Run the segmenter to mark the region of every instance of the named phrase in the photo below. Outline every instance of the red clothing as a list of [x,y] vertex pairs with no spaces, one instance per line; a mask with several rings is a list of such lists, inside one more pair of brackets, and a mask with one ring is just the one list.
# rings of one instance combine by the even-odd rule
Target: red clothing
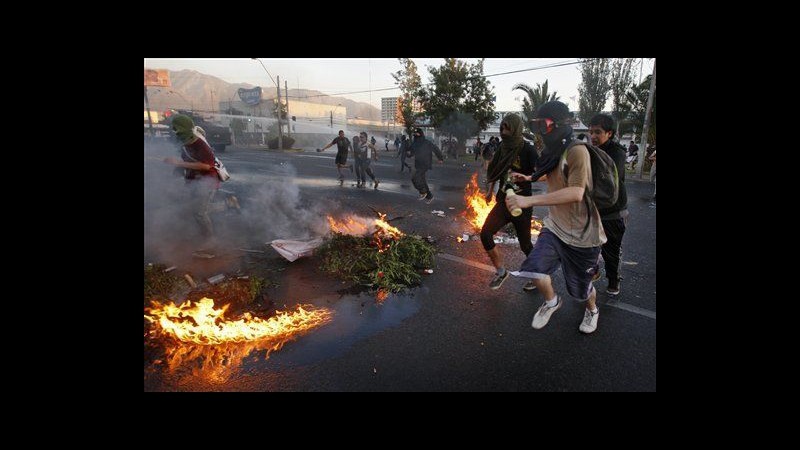
[[184,145],[184,150],[181,155],[183,160],[187,162],[199,162],[210,165],[212,168],[207,171],[188,169],[185,170],[185,178],[188,180],[195,179],[201,176],[206,176],[213,177],[216,181],[215,187],[219,188],[219,179],[215,167],[215,156],[210,146],[202,139],[198,138],[193,143]]

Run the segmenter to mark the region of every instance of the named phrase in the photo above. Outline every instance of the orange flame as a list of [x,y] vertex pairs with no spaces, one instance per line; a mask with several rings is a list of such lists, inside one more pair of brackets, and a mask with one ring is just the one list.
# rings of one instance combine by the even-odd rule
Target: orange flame
[[[265,351],[263,359],[268,360],[272,352],[280,350],[284,344],[299,336],[295,335],[290,337],[252,341],[241,343],[229,343],[218,345],[201,345],[188,343],[170,344],[165,348],[164,363],[167,370],[172,373],[181,374],[188,371],[191,375],[203,378],[213,382],[225,382],[235,374],[234,369],[240,367],[246,358],[254,352]],[[259,357],[254,355],[253,360]]]
[[332,231],[350,235],[363,235],[369,232],[371,225],[370,221],[374,223],[374,219],[370,219],[356,216],[350,216],[343,220],[338,220],[330,216],[326,216],[331,230]]
[[[472,175],[469,183],[465,188],[465,193],[464,197],[466,208],[464,214],[467,220],[476,232],[480,231],[488,215],[496,203],[495,195],[488,204],[485,199],[485,193],[481,192],[477,181],[478,173]],[[543,225],[542,221],[537,217],[533,216],[531,223],[531,232],[532,236],[538,236]]]
[[327,323],[331,320],[332,312],[324,308],[317,309],[309,305],[298,305],[294,312],[278,311],[276,315],[265,320],[245,313],[241,320],[227,320],[224,316],[229,304],[216,310],[213,299],[204,298],[196,303],[188,301],[178,306],[171,302],[164,305],[154,301],[152,307],[148,308],[150,315],[144,315],[145,319],[157,324],[167,334],[183,342],[189,342],[202,345],[217,345],[227,343],[252,341],[264,339],[280,339],[290,337]]
[[466,205],[465,217],[472,226],[476,232],[480,231],[489,213],[496,203],[494,196],[488,204],[485,199],[485,194],[480,191],[477,180],[478,174],[476,173],[472,175],[469,183],[465,188],[465,193],[464,197]]
[[405,235],[399,229],[389,224],[386,220],[386,214],[378,212],[379,218],[368,218],[357,216],[349,216],[341,220],[328,216],[327,218],[331,231],[347,234],[356,235],[364,235],[368,233],[370,229],[374,229],[373,235],[375,244],[379,252],[382,252],[389,248],[390,244],[398,239],[399,237]]
[[229,305],[216,310],[212,299],[202,298],[194,307],[190,301],[176,307],[173,303],[163,305],[153,301],[153,307],[147,309],[152,314],[143,316],[150,322],[158,324],[160,331],[181,341],[179,345],[174,342],[166,346],[164,362],[171,373],[183,368],[189,368],[192,374],[215,382],[225,382],[232,374],[231,369],[239,366],[252,352],[266,350],[264,359],[268,359],[271,352],[280,350],[286,343],[331,320],[332,314],[331,310],[299,304],[293,312],[283,311],[266,320],[245,313],[240,321],[225,320],[224,314]]
[[379,230],[377,231],[383,230],[382,233],[385,234],[390,235],[395,238],[404,235],[400,230],[386,222],[386,214],[378,213],[380,216],[380,218],[375,220],[375,225]]

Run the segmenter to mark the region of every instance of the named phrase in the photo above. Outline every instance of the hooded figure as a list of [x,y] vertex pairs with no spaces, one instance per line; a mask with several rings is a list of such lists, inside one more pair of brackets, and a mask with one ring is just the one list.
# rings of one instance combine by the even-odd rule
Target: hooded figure
[[488,167],[487,175],[487,179],[489,183],[499,180],[508,170],[517,158],[524,143],[522,136],[522,121],[518,115],[512,113],[505,116],[502,123],[507,125],[511,132],[511,136],[505,136],[501,142],[499,150],[494,156]]
[[[556,167],[560,158],[567,146],[572,140],[573,128],[566,122],[574,116],[565,104],[559,101],[550,101],[541,105],[537,110],[535,114],[535,118],[532,122],[532,129],[537,131],[542,137],[544,144],[544,148],[538,162],[536,171],[533,175],[533,181],[550,172]],[[552,121],[551,127],[546,127],[544,124],[546,119]],[[537,122],[540,126],[533,126],[533,122]]]
[[[533,173],[537,160],[537,155],[533,146],[525,142],[522,137],[523,122],[517,114],[507,114],[502,121],[500,131],[503,139],[487,169],[488,191],[485,201],[490,202],[494,191],[495,182],[499,181],[500,185],[496,195],[497,201],[483,223],[480,234],[482,244],[497,272],[489,284],[490,289],[499,289],[503,282],[508,278],[509,274],[504,265],[503,256],[496,248],[493,238],[496,233],[509,222],[513,224],[522,252],[527,256],[533,248],[531,237],[531,229],[532,207],[523,208],[520,215],[513,216],[504,202],[507,189],[513,189],[516,195],[530,197],[532,193],[531,182],[525,178]],[[536,288],[529,282],[523,289],[530,290]],[[521,175],[513,178],[509,177],[511,172]]]
[[425,138],[423,130],[417,127],[414,131],[414,140],[411,146],[411,152],[415,159],[415,168],[418,170],[429,170],[432,166],[432,153],[436,153],[438,159],[443,161],[443,155],[437,146]]
[[177,114],[172,117],[172,128],[176,135],[181,141],[184,144],[190,144],[196,137],[194,130],[195,126],[192,119],[185,115]]
[[436,154],[439,161],[443,163],[443,155],[439,149],[431,142],[425,138],[422,128],[415,128],[414,133],[414,140],[411,146],[411,153],[415,159],[415,169],[412,176],[412,183],[420,194],[419,200],[427,200],[428,204],[433,200],[433,196],[427,183],[426,176],[426,172],[431,168],[432,162],[432,153]]

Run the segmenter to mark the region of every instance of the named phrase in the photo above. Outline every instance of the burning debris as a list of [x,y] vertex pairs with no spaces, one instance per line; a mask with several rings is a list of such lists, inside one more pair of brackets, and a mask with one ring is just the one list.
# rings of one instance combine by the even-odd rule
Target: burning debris
[[268,359],[271,352],[279,350],[287,343],[330,321],[333,313],[325,308],[318,308],[308,305],[297,305],[293,311],[282,311],[267,319],[252,316],[248,311],[237,320],[226,319],[225,314],[229,305],[215,309],[213,299],[204,298],[195,303],[188,301],[178,306],[171,302],[165,305],[155,302],[149,310],[150,314],[143,317],[155,326],[151,333],[156,336],[166,336],[169,341],[163,350],[163,357],[153,363],[166,362],[165,366],[171,373],[181,369],[190,369],[193,375],[220,382],[225,381],[231,374],[230,368],[239,367],[247,356],[256,351],[265,351],[264,359]]
[[[435,248],[420,237],[407,235],[389,223],[400,218],[387,219],[385,214],[375,211],[378,217],[371,219],[351,216],[341,221],[328,216],[332,234],[317,251],[317,255],[322,259],[321,269],[343,279],[379,289],[378,294],[379,300],[385,299],[389,292],[396,292],[413,285],[417,284],[421,281],[420,270],[432,265]],[[373,229],[371,237],[363,236]]]
[[[469,183],[465,188],[465,193],[464,198],[466,205],[466,209],[463,214],[476,232],[480,232],[482,226],[492,209],[496,204],[496,199],[495,195],[488,204],[485,199],[485,193],[481,192],[477,180],[477,173],[472,175]],[[533,215],[531,223],[531,236],[538,236],[543,225],[542,221],[537,217]]]
[[177,305],[171,302],[163,305],[155,300],[152,307],[145,309],[151,314],[143,316],[149,321],[157,324],[161,332],[180,341],[204,345],[216,345],[235,342],[242,342],[266,339],[280,339],[301,333],[329,322],[333,313],[329,310],[324,308],[316,308],[310,305],[298,305],[294,311],[276,312],[276,315],[265,320],[258,317],[254,317],[247,311],[239,320],[230,320],[224,317],[229,305],[218,308],[214,308],[214,301],[209,298],[204,298],[196,303],[190,301]]
[[464,197],[466,205],[466,209],[464,213],[467,220],[472,226],[475,231],[479,232],[489,213],[496,203],[494,195],[491,202],[487,203],[485,199],[485,194],[480,191],[477,180],[478,173],[472,175],[469,183],[465,188],[465,193]]

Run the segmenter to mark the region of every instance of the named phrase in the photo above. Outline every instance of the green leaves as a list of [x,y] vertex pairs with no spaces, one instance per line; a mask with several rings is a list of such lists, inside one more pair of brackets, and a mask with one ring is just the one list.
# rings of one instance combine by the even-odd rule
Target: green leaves
[[380,252],[372,236],[361,237],[334,233],[316,250],[316,255],[322,259],[321,270],[347,281],[395,292],[417,284],[421,281],[420,270],[432,267],[435,247],[417,236],[402,235],[397,241],[384,241],[382,245],[389,246]]

